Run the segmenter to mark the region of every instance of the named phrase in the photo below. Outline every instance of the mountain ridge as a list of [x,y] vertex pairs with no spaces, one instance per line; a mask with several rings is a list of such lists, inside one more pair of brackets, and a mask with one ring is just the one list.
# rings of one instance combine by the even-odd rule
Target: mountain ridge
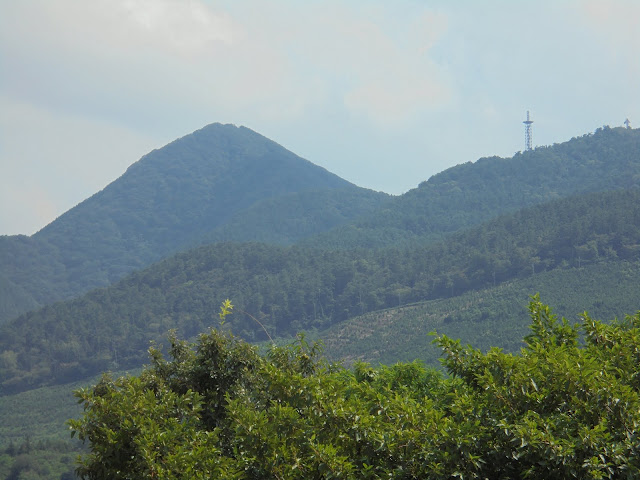
[[445,234],[478,224],[497,215],[574,194],[636,187],[640,186],[640,129],[612,128],[605,127],[556,145],[538,147],[532,151],[520,152],[509,158],[487,157],[451,167],[431,177],[403,195],[392,198],[384,208],[344,226],[340,226],[302,242],[307,246],[340,248],[357,247],[380,247],[402,244],[413,244],[441,240]]
[[[373,248],[418,245],[440,240],[445,235],[509,211],[575,193],[640,186],[640,130],[606,127],[560,144],[519,153],[510,158],[488,157],[445,169],[401,196],[393,197],[356,186],[299,157],[248,128],[230,125],[212,124],[154,150],[129,167],[121,177],[32,236],[29,243],[16,237],[0,237],[0,280],[5,286],[5,299],[0,293],[0,323],[53,301],[71,298],[94,287],[109,285],[131,271],[141,268],[175,252],[212,241],[266,241],[281,244],[297,243],[316,248]],[[148,168],[159,162],[163,165],[163,174]],[[196,169],[184,168],[195,159]],[[343,209],[345,202],[356,208]],[[103,201],[109,194],[115,201]],[[247,159],[255,160],[248,167]]]
[[[15,417],[4,430],[6,446],[10,439],[41,439],[52,434],[68,439],[68,429],[38,424],[31,409],[43,410],[49,419],[63,402],[62,393],[69,385],[29,391],[27,396],[10,394],[46,384],[59,384],[80,378],[87,384],[90,374],[144,363],[150,339],[163,345],[169,328],[177,328],[179,336],[190,339],[209,328],[232,329],[235,334],[256,341],[267,339],[257,319],[278,342],[288,342],[293,334],[307,329],[307,340],[324,339],[329,358],[391,363],[419,359],[431,364],[438,359],[426,334],[435,329],[484,349],[493,346],[517,352],[526,324],[525,300],[538,290],[571,319],[584,309],[604,320],[638,309],[637,290],[640,260],[640,149],[637,130],[605,128],[564,143],[517,154],[510,158],[489,157],[459,165],[433,176],[405,195],[394,197],[350,186],[309,190],[265,197],[228,215],[223,225],[186,241],[205,245],[176,254],[131,273],[109,287],[96,289],[77,298],[39,308],[32,292],[16,281],[35,272],[45,272],[25,286],[60,291],[71,281],[82,283],[82,274],[69,279],[68,265],[85,274],[99,261],[89,255],[79,255],[63,242],[57,245],[26,236],[0,237],[0,294],[0,309],[16,309],[16,303],[27,302],[33,310],[0,327],[0,406]],[[229,297],[236,307],[234,315],[222,326],[216,316],[221,301]],[[117,250],[111,252],[112,270],[131,268]],[[323,234],[332,224],[350,235],[336,241],[335,231],[324,235],[335,243],[324,244]],[[25,268],[5,269],[7,257],[23,257]],[[25,404],[25,397],[51,399]],[[240,242],[261,240],[284,246]],[[103,271],[102,283],[111,283]]]

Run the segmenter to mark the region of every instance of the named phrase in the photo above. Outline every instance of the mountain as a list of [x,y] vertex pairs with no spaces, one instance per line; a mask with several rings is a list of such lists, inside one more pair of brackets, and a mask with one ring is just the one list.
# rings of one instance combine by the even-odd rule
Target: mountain
[[256,241],[286,245],[294,243],[325,249],[421,245],[442,239],[444,235],[518,209],[574,194],[637,187],[640,183],[640,130],[606,127],[564,143],[520,153],[511,158],[489,157],[447,169],[402,196],[392,197],[355,186],[297,156],[247,128],[215,123],[149,154],[130,167],[121,178],[65,214],[32,237],[0,237],[0,284],[5,287],[0,294],[0,323],[29,310],[58,300],[71,298],[94,287],[111,284],[128,273],[190,246],[222,241]]
[[181,336],[190,338],[212,326],[219,326],[214,316],[222,300],[230,297],[238,308],[226,327],[252,341],[291,336],[304,329],[322,330],[368,312],[433,299],[455,297],[463,293],[550,271],[614,262],[633,262],[640,259],[640,189],[587,194],[558,200],[503,216],[449,236],[446,241],[419,247],[378,250],[332,250],[235,243],[212,244],[184,252],[130,275],[113,286],[91,292],[75,300],[59,303],[24,315],[0,328],[0,379],[3,393],[35,387],[45,383],[75,380],[117,366],[132,367],[144,361],[149,341],[162,342],[168,330],[175,328]]
[[324,248],[369,248],[417,244],[440,240],[448,233],[475,225],[503,213],[512,212],[522,208],[581,193],[633,188],[640,186],[640,129],[612,128],[604,127],[591,134],[575,138],[563,143],[515,154],[512,158],[489,157],[450,168],[421,183],[417,188],[391,200],[380,209],[364,217],[308,239],[300,244]]
[[[327,354],[336,359],[392,362],[417,358],[433,364],[438,358],[427,334],[435,329],[486,350],[490,345],[517,352],[527,324],[525,306],[531,293],[540,292],[543,299],[572,321],[583,310],[604,321],[639,309],[637,290],[640,273],[640,194],[638,190],[638,131],[606,128],[568,142],[519,154],[508,160],[494,157],[460,165],[435,176],[403,196],[393,198],[347,185],[267,195],[225,216],[223,222],[207,231],[181,224],[187,233],[177,249],[201,243],[200,247],[176,254],[128,275],[110,287],[97,289],[71,300],[37,308],[51,300],[96,284],[107,284],[132,265],[114,262],[96,263],[84,239],[74,251],[74,238],[61,229],[56,242],[35,236],[0,237],[0,308],[17,316],[25,308],[33,310],[0,327],[0,409],[12,417],[0,434],[0,471],[9,471],[8,451],[11,447],[17,465],[23,447],[39,444],[43,458],[52,439],[68,439],[68,428],[53,417],[65,419],[76,406],[66,382],[77,378],[88,384],[91,373],[146,363],[149,340],[165,341],[168,328],[177,327],[179,337],[190,338],[210,327],[229,329],[256,342],[268,339],[266,331],[279,342],[306,328],[308,339],[324,339]],[[96,208],[104,210],[92,225],[91,211],[77,219],[96,237],[102,217],[118,219],[117,209],[101,203]],[[216,315],[221,301],[229,297],[237,308],[223,326]],[[141,225],[157,212],[156,227],[164,215],[159,208],[142,208]],[[130,255],[118,238],[108,242],[109,229],[105,227],[103,243]],[[60,472],[69,470],[70,450],[59,449]],[[157,227],[157,247],[172,245]],[[179,224],[181,213],[166,217],[167,225]],[[10,395],[45,384],[61,385]],[[280,245],[243,244],[239,241],[262,241]],[[343,226],[326,235],[314,236],[336,225]],[[150,206],[163,204],[146,193]],[[210,126],[222,132],[229,126]],[[129,242],[140,250],[135,237]]]
[[[70,210],[31,237],[0,237],[0,284],[5,287],[0,295],[0,323],[31,309],[59,300],[72,297],[95,287],[107,285],[129,273],[175,252],[211,239],[266,239],[279,243],[289,243],[339,224],[375,209],[388,199],[388,195],[360,188],[301,158],[272,141],[247,128],[230,125],[212,124],[148,154],[129,167],[123,175],[104,189]],[[267,224],[255,220],[270,219]],[[318,222],[315,217],[321,212]]]

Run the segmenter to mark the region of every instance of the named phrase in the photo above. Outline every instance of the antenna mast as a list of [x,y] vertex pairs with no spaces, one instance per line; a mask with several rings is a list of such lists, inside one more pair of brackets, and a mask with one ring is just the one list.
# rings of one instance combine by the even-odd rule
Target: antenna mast
[[528,110],[527,113],[527,117],[525,121],[522,122],[525,124],[525,150],[528,151],[532,150],[532,134],[531,132],[532,128],[531,126],[533,122],[534,121],[530,120],[530,114]]

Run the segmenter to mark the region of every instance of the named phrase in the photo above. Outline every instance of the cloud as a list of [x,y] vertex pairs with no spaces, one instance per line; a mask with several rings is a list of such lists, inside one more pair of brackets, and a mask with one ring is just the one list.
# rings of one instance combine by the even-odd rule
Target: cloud
[[391,7],[349,8],[342,4],[329,3],[333,8],[317,8],[284,38],[298,58],[308,58],[318,76],[323,79],[326,89],[341,97],[344,105],[348,112],[383,127],[406,124],[419,111],[437,109],[448,101],[450,95],[445,72],[429,58],[430,50],[446,30],[446,15],[425,9],[409,13],[398,22],[396,9]]
[[238,34],[237,27],[229,16],[199,0],[93,0],[89,2],[78,0],[59,0],[55,2],[44,0],[30,0],[26,2],[18,2],[11,13],[14,18],[19,17],[21,21],[19,25],[7,22],[10,34],[21,39],[23,44],[41,47],[64,54],[77,54],[98,53],[104,61],[109,54],[139,54],[145,49],[171,55],[188,57],[202,54],[219,44],[231,44]]
[[640,5],[637,1],[625,0],[610,1],[594,0],[590,0],[579,3],[579,11],[587,21],[594,31],[600,34],[603,41],[610,42],[612,46],[623,47],[631,47],[636,49],[640,48],[640,31],[638,28],[638,20],[640,17]]
[[32,102],[47,102],[49,107],[113,117],[129,117],[143,123],[163,110],[169,115],[207,109],[224,120],[242,123],[242,118],[256,118],[260,121],[294,121],[312,108],[319,108],[330,98],[342,97],[345,108],[355,114],[383,123],[403,121],[421,109],[436,107],[447,99],[446,79],[427,55],[442,32],[447,19],[423,9],[393,25],[387,20],[394,8],[363,5],[352,7],[340,2],[325,2],[298,9],[287,2],[249,3],[244,7],[227,6],[223,8],[199,1],[157,0],[96,0],[89,2],[76,0],[34,1],[14,7],[14,20],[0,36],[6,45],[20,45],[7,53],[14,80],[6,80],[12,93]]
[[215,12],[206,4],[195,1],[157,0],[123,0],[120,5],[121,10],[125,12],[124,18],[128,21],[130,28],[138,30],[138,35],[165,50],[188,55],[201,53],[218,42],[229,44],[233,43],[237,28],[226,13]]
[[101,189],[124,172],[128,166],[138,160],[141,156],[171,139],[144,136],[110,123],[71,115],[63,115],[0,95],[0,168],[4,177],[0,191],[0,230],[2,234],[33,233],[52,221],[59,215]]
[[608,57],[615,62],[620,62],[628,75],[627,82],[637,84],[640,80],[640,57],[638,53],[640,49],[640,30],[639,26],[640,12],[640,3],[631,0],[603,1],[590,0],[580,4],[579,13],[592,34],[596,36],[597,40],[606,50]]
[[364,53],[369,49],[373,52],[365,57],[367,62],[361,65],[358,72],[359,80],[358,84],[345,94],[345,103],[350,110],[365,115],[375,123],[388,127],[396,124],[404,125],[419,112],[436,110],[448,102],[451,96],[446,76],[428,56],[430,49],[446,29],[446,17],[428,12],[409,26],[406,33],[398,33],[394,36],[384,35],[378,25],[369,25],[357,30],[362,40],[359,52],[353,52],[354,58],[362,58]]
[[[522,148],[522,117],[529,108],[536,119],[535,138],[541,143],[554,143],[628,116],[632,122],[640,104],[636,86],[640,80],[639,3],[631,0],[603,1],[478,2],[342,0],[305,1],[159,0],[27,0],[0,3],[0,122],[9,141],[0,144],[2,166],[33,159],[31,170],[46,170],[49,182],[91,184],[91,175],[84,173],[85,163],[106,176],[90,185],[100,188],[143,153],[142,144],[153,148],[214,121],[247,125],[313,161],[361,185],[398,193],[447,166],[494,153],[505,155]],[[60,188],[45,195],[62,208],[70,203]],[[37,144],[47,152],[47,161],[38,161]],[[17,176],[3,178],[3,183],[21,183],[23,176]],[[62,178],[50,167],[55,161],[66,174]],[[88,160],[92,144],[101,153]],[[112,170],[102,170],[105,165],[118,165]],[[21,121],[11,123],[14,112]]]

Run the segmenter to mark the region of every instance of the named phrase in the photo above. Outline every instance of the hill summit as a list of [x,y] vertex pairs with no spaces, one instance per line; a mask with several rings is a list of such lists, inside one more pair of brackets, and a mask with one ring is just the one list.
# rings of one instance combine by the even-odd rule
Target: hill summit
[[80,204],[37,233],[35,237],[59,244],[63,237],[66,242],[89,243],[94,247],[103,242],[112,243],[115,237],[130,246],[135,245],[151,258],[160,256],[192,242],[205,233],[224,223],[236,213],[262,199],[294,192],[331,188],[343,188],[353,185],[321,167],[301,158],[272,141],[245,127],[237,127],[233,125],[211,124],[146,155],[127,169],[126,173],[103,190]]
[[[0,237],[0,284],[10,297],[0,299],[0,323],[32,308],[77,295],[94,287],[108,285],[126,274],[182,249],[204,242],[215,230],[261,202],[286,196],[290,205],[300,201],[290,195],[317,194],[306,203],[326,201],[317,192],[347,191],[367,199],[386,199],[386,195],[362,189],[298,156],[249,128],[215,123],[189,134],[147,154],[128,168],[124,174],[102,190],[65,213],[31,237],[20,236]],[[340,214],[326,220],[328,229],[344,219]],[[362,213],[356,208],[344,214],[348,217]],[[378,206],[375,200],[370,206],[366,201],[363,208]],[[317,210],[317,204],[306,207]]]

